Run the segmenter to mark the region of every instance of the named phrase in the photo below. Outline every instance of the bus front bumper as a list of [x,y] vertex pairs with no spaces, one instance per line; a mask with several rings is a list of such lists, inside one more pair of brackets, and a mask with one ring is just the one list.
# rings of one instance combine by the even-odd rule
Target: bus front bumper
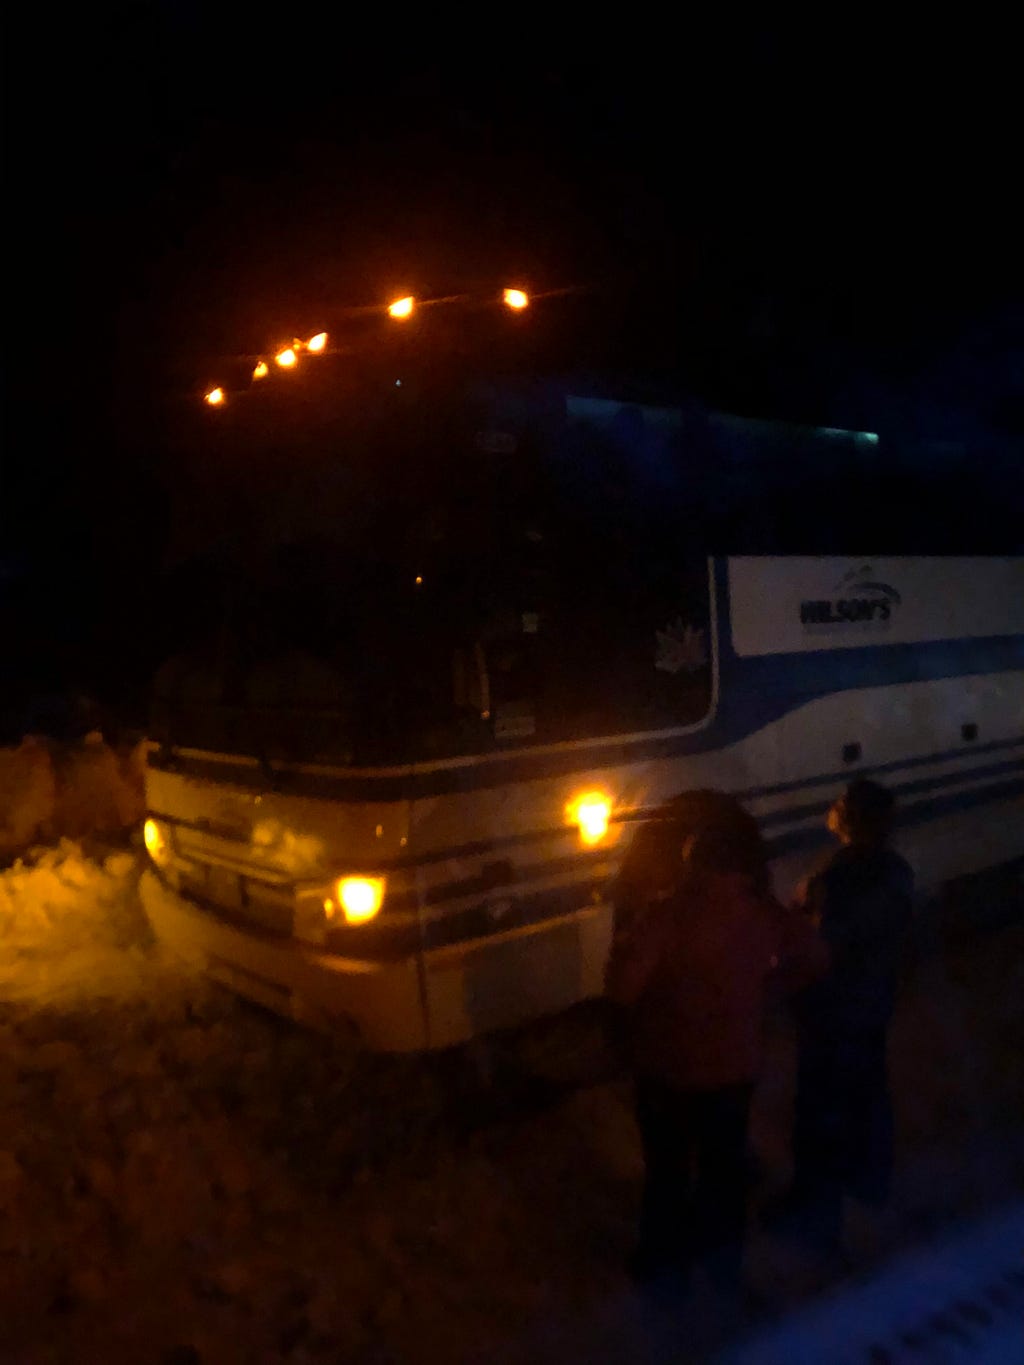
[[367,1046],[375,1051],[412,1052],[428,1047],[419,964],[413,956],[393,961],[367,961],[326,954],[295,941],[256,934],[214,915],[168,888],[151,869],[141,879],[139,896],[156,937],[178,955],[238,994],[299,1023],[336,1030],[354,1030]]

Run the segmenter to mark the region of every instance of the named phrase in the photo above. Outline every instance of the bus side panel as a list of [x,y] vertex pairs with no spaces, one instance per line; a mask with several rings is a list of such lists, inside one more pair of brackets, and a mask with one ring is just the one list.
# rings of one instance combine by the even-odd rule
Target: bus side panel
[[823,827],[827,807],[858,772],[866,772],[889,785],[896,795],[898,828],[895,842],[912,863],[923,895],[938,887],[943,881],[1024,855],[1024,804],[1017,790],[1024,781],[1024,672],[1006,672],[838,692],[798,707],[776,723],[784,789],[747,802],[782,849],[775,863],[777,891],[787,897],[831,846]]
[[[828,807],[856,772],[874,772],[896,792],[901,821],[897,842],[908,853],[923,892],[949,878],[1024,854],[1024,675],[1015,673],[851,689],[809,701],[729,746],[541,781],[523,781],[414,802],[412,819],[425,947],[425,989],[434,1045],[556,1011],[599,992],[610,933],[609,883],[630,835],[631,823],[613,824],[597,849],[585,850],[568,816],[574,795],[586,790],[605,792],[618,812],[634,815],[686,790],[712,786],[735,793],[760,820],[774,854],[776,892],[786,900],[832,845],[824,824]],[[978,741],[964,740],[961,724],[977,724]],[[855,760],[843,763],[844,747],[859,743]]]
[[[1015,671],[840,690],[797,707],[776,723],[780,780],[788,783],[850,768],[876,768],[937,754],[962,754],[964,762],[982,764],[982,754],[989,746],[1024,738],[1024,672]],[[964,739],[964,726],[973,726],[974,739]]]

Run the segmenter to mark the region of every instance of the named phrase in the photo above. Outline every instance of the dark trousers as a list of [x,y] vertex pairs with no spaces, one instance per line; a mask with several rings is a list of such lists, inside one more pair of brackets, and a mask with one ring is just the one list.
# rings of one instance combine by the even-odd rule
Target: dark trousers
[[746,1219],[747,1142],[752,1085],[744,1084],[704,1090],[679,1089],[648,1079],[637,1080],[636,1112],[645,1161],[645,1178],[641,1209],[638,1261],[646,1271],[673,1264],[685,1267],[694,1262],[703,1262],[713,1277],[729,1285],[739,1281]]
[[803,1213],[807,1229],[825,1243],[837,1244],[841,1232],[843,1196],[849,1194],[870,1203],[882,1205],[889,1196],[893,1158],[893,1114],[888,1084],[885,1029],[876,1029],[853,1035],[833,1035],[805,1030],[799,1038],[794,1138],[794,1200]]

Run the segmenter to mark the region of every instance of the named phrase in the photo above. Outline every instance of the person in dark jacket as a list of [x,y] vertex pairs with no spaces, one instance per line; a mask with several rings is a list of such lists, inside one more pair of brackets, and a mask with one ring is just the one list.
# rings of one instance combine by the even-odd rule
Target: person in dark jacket
[[805,887],[802,904],[830,949],[830,971],[797,998],[798,1072],[794,1135],[794,1185],[780,1224],[824,1252],[839,1249],[844,1195],[849,1194],[876,1205],[887,1201],[892,1169],[893,1119],[887,1073],[887,1035],[894,1009],[903,955],[911,924],[914,885],[911,867],[888,845],[894,802],[891,793],[878,783],[859,778],[829,812],[828,827],[842,845]]
[[781,907],[766,891],[766,858],[755,824],[753,841],[742,829],[709,828],[688,837],[675,893],[655,900],[614,946],[607,974],[607,994],[626,1011],[636,1085],[636,1115],[646,1164],[638,1245],[630,1266],[636,1278],[646,1281],[701,1261],[724,1288],[738,1287],[746,1219],[747,1141],[751,1097],[760,1062],[764,1006],[769,980],[783,973],[804,982],[826,966],[825,952],[812,927],[800,916]]

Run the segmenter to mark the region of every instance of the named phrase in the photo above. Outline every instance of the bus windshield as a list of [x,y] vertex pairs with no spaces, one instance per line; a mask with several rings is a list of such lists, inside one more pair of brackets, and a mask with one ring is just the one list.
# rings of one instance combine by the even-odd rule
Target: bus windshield
[[167,590],[186,623],[177,636],[188,644],[163,666],[155,686],[154,737],[165,742],[282,759],[373,765],[429,761],[458,755],[693,725],[708,713],[711,689],[707,567],[687,489],[670,476],[679,465],[653,446],[640,470],[628,429],[608,433],[588,415],[555,414],[536,402],[495,414],[491,404],[467,402],[428,425],[409,419],[375,431],[372,450],[335,468],[304,470],[301,516],[293,489],[284,527],[274,525],[285,501],[266,492],[250,523],[262,532],[182,569]]

